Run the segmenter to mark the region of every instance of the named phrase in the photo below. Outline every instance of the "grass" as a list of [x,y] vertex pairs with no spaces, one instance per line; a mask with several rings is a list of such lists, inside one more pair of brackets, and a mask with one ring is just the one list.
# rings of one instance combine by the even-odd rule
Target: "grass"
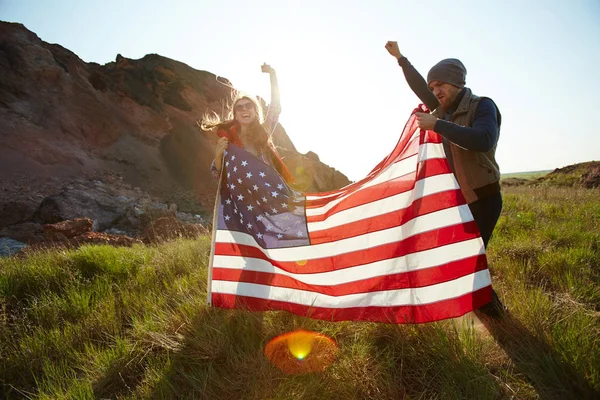
[[[283,312],[255,313],[207,308],[206,304],[206,265],[210,249],[210,239],[180,240],[152,247],[113,248],[108,246],[86,246],[75,250],[34,253],[24,258],[0,259],[0,378],[3,398],[66,399],[122,398],[127,399],[238,399],[465,399],[597,398],[600,392],[600,197],[597,190],[516,187],[505,189],[503,213],[491,242],[488,254],[495,287],[510,310],[510,317],[501,323],[491,321],[489,337],[469,329],[457,329],[451,321],[414,326],[346,322],[336,323],[306,319]],[[333,336],[340,348],[336,362],[322,373],[287,376],[275,368],[262,356],[263,347],[272,337],[300,327]]]

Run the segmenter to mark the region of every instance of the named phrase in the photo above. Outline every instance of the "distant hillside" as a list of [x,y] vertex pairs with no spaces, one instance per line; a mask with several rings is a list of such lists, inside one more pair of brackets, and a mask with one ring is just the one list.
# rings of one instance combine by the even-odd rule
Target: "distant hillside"
[[589,162],[579,163],[556,169],[552,171],[538,171],[507,174],[503,175],[501,182],[503,186],[519,186],[523,185],[532,186],[548,186],[569,187],[600,188],[600,161],[591,161]]
[[554,170],[540,170],[538,171],[528,171],[511,173],[501,174],[501,179],[517,178],[524,179],[532,179],[541,177],[553,171]]

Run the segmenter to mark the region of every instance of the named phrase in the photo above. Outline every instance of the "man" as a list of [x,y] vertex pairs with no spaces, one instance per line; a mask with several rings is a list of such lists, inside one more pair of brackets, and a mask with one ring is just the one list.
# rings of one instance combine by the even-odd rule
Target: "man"
[[[385,46],[388,52],[397,59],[412,90],[433,113],[417,113],[417,123],[419,128],[436,132],[443,138],[443,144],[447,159],[477,224],[486,248],[502,210],[502,198],[500,188],[500,170],[495,158],[495,152],[501,124],[501,115],[495,103],[489,98],[476,96],[466,86],[466,67],[457,59],[445,59],[433,66],[429,72],[426,81],[401,53],[396,42],[389,41]],[[493,301],[479,310],[492,317],[500,317],[505,309],[493,290]]]

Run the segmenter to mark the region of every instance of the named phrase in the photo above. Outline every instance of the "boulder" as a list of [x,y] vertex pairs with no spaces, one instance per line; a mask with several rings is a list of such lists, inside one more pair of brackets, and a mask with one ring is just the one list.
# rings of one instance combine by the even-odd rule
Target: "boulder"
[[89,218],[79,218],[74,220],[58,222],[59,223],[44,225],[43,230],[45,239],[51,241],[59,241],[69,239],[92,231],[93,223]]
[[47,224],[53,224],[62,221],[80,218],[89,218],[94,221],[96,230],[102,230],[107,229],[112,226],[113,221],[119,218],[125,211],[127,205],[118,201],[117,198],[100,187],[85,189],[68,189],[58,194],[46,197],[42,202],[34,214],[33,218],[35,222]]

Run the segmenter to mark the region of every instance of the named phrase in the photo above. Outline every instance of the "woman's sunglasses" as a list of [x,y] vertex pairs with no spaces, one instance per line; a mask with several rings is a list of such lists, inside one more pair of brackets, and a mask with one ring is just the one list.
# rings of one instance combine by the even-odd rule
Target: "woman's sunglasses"
[[235,111],[242,111],[247,110],[249,111],[254,109],[255,107],[253,103],[246,103],[242,104],[238,104],[234,107]]

